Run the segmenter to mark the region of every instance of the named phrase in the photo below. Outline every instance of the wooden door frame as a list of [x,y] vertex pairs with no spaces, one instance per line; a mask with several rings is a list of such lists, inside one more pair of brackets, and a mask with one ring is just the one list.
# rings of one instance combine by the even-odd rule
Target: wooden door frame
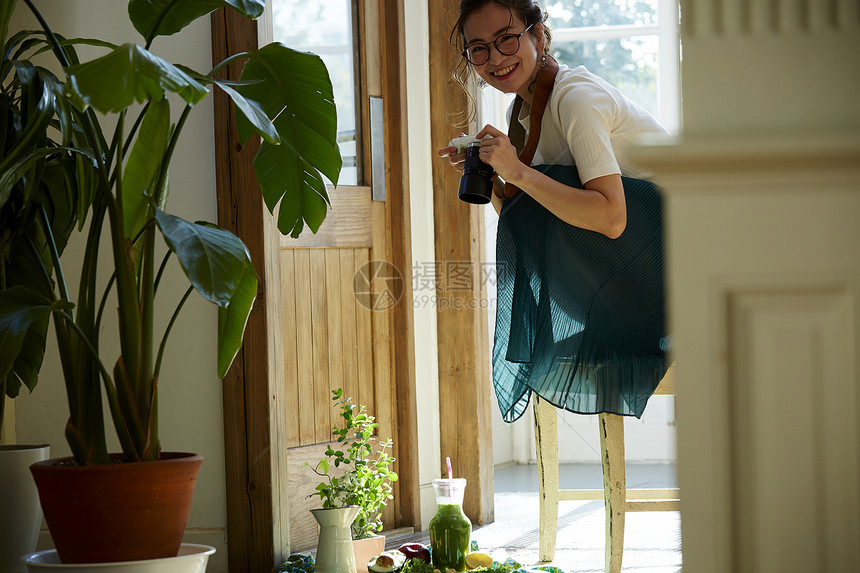
[[[239,236],[249,249],[259,278],[257,297],[245,329],[244,343],[222,383],[227,512],[228,570],[243,573],[270,570],[275,561],[276,545],[283,536],[274,524],[275,497],[273,481],[269,400],[270,372],[269,349],[275,345],[270,338],[268,308],[272,300],[267,283],[272,274],[266,267],[265,208],[253,170],[252,160],[259,147],[259,140],[253,137],[244,147],[238,139],[232,102],[222,91],[216,89],[213,94],[215,131],[215,157],[218,224]],[[223,7],[213,13],[210,20],[213,62],[220,62],[231,54],[255,50],[258,46],[257,24]],[[226,77],[238,79],[242,65],[233,63],[228,69]]]
[[[278,419],[269,412],[278,405],[279,393],[274,374],[279,359],[278,328],[270,329],[268,324],[278,324],[277,256],[270,256],[278,244],[270,232],[273,226],[256,182],[252,162],[260,143],[253,137],[244,147],[238,139],[232,102],[219,89],[214,92],[215,147],[218,224],[239,236],[249,249],[259,277],[257,299],[246,327],[244,344],[223,382],[223,404],[227,513],[228,560],[230,573],[265,572],[289,554],[289,535],[286,511],[286,464],[277,445]],[[392,337],[391,358],[397,396],[397,441],[404,446],[399,448],[398,470],[400,479],[395,527],[415,526],[421,510],[419,500],[411,272],[404,272],[404,295],[392,312],[392,327],[398,335]],[[403,1],[372,0],[371,6],[378,12],[382,53],[387,55],[382,65],[386,150],[407,140],[406,123],[402,118],[405,107],[405,56],[403,52]],[[385,216],[388,230],[388,261],[403,270],[411,269],[411,233],[409,216],[408,157],[404,151],[401,162],[387,162]],[[220,62],[231,54],[255,50],[261,44],[257,23],[238,15],[234,10],[221,8],[211,15],[211,41],[214,62]],[[234,64],[227,70],[226,76],[237,80],[242,66]]]
[[412,258],[409,179],[408,174],[407,124],[405,120],[406,104],[404,17],[403,0],[372,0],[366,3],[374,5],[378,11],[380,53],[386,55],[381,65],[384,112],[385,156],[392,157],[392,148],[399,148],[400,162],[386,162],[386,190],[385,213],[388,231],[389,261],[403,273],[404,291],[401,299],[392,309],[392,349],[391,356],[397,405],[396,414],[399,488],[400,498],[396,502],[395,527],[420,527],[420,507],[418,461],[418,442],[413,311]]
[[[493,489],[492,394],[489,366],[490,359],[487,308],[480,304],[475,308],[455,308],[441,304],[437,308],[439,389],[441,426],[440,431],[441,458],[448,456],[457,462],[457,475],[468,480],[463,509],[475,525],[494,521]],[[466,297],[473,301],[487,301],[486,286],[480,275],[485,241],[483,210],[466,204],[457,198],[459,175],[443,161],[432,161],[436,264],[444,273],[437,281],[437,301],[449,301]],[[431,141],[433,150],[445,147],[456,129],[451,124],[452,115],[466,106],[466,96],[450,74],[460,56],[447,39],[458,16],[458,0],[428,0],[429,19]],[[467,292],[451,287],[445,275],[450,266],[466,263],[471,270],[471,289]]]

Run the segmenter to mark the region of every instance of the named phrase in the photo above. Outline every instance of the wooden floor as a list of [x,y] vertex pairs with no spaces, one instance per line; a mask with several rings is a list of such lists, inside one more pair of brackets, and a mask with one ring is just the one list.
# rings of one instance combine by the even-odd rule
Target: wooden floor
[[[538,503],[536,466],[506,465],[495,468],[495,523],[473,529],[472,539],[477,541],[480,549],[500,561],[510,556],[525,566],[546,565],[538,561]],[[646,573],[677,573],[681,571],[680,513],[676,512],[649,512],[627,514],[623,571]],[[596,573],[604,571],[604,513],[602,501],[567,501],[560,504],[558,533],[555,560],[550,564],[560,568],[566,573]],[[674,464],[627,464],[629,487],[676,487]],[[602,487],[600,464],[561,465],[560,474],[562,487]],[[429,543],[427,532],[420,532],[406,538],[388,540],[388,547],[396,547],[407,540]]]

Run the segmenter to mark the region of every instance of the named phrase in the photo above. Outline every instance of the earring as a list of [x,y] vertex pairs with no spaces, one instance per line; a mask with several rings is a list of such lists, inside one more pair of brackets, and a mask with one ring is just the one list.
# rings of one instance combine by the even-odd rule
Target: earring
[[484,80],[485,79],[479,77],[476,81],[478,88],[483,89],[489,84]]
[[547,53],[545,52],[543,52],[540,59],[540,67],[544,67],[547,61]]

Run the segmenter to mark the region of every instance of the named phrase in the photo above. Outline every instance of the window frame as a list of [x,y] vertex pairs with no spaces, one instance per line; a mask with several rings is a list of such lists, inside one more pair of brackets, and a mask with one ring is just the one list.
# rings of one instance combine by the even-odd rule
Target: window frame
[[[351,140],[348,131],[338,131],[338,144],[353,142],[355,150],[351,155],[341,148],[341,154],[344,161],[344,169],[355,169],[355,181],[344,182],[344,171],[337,187],[367,187],[371,186],[370,167],[370,148],[369,137],[363,132],[368,118],[368,96],[366,88],[367,80],[362,75],[365,71],[363,66],[364,50],[364,43],[360,32],[363,20],[359,0],[339,0],[349,8],[349,25],[351,29],[350,43],[322,44],[305,44],[291,41],[287,42],[275,32],[273,40],[283,42],[295,50],[311,52],[323,58],[327,56],[352,58],[352,84],[354,123]],[[331,189],[331,182],[325,179],[327,188]]]
[[[658,0],[657,15],[657,24],[649,25],[629,25],[557,28],[552,29],[553,45],[562,43],[621,39],[645,36],[656,36],[658,40],[658,90],[659,122],[671,133],[679,133],[681,128],[679,11],[678,0]],[[492,94],[483,94],[479,113],[481,125],[489,123],[498,127],[507,125],[506,111],[513,96],[493,90]]]

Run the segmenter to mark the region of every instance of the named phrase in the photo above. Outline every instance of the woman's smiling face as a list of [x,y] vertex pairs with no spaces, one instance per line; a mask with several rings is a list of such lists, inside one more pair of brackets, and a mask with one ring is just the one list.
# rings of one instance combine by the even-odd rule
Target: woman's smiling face
[[472,65],[480,77],[493,87],[505,93],[516,92],[527,101],[531,101],[531,95],[527,90],[534,77],[538,66],[539,45],[536,36],[542,38],[543,32],[539,24],[535,25],[519,39],[519,50],[513,55],[502,55],[491,43],[503,34],[520,34],[527,26],[519,15],[496,3],[489,3],[468,17],[463,26],[465,41],[467,47],[477,42],[489,44],[489,60],[481,65]]

